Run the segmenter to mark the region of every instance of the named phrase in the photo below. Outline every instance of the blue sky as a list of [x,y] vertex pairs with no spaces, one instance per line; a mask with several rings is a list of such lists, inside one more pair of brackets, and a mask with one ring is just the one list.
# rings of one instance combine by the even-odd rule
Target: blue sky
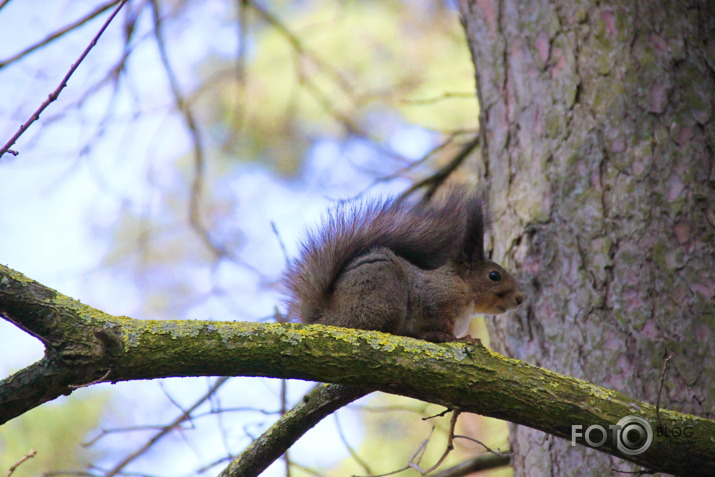
[[[118,247],[133,248],[131,240],[125,244],[113,228],[127,210],[151,216],[163,190],[175,187],[177,158],[186,154],[189,143],[180,121],[167,110],[171,99],[154,49],[139,45],[132,57],[132,70],[142,72],[140,84],[133,84],[137,97],[126,94],[113,95],[110,87],[79,103],[87,86],[96,81],[116,57],[120,25],[112,24],[61,95],[14,147],[21,155],[0,158],[0,262],[52,288],[112,314],[157,318],[163,316],[147,316],[141,288],[127,268],[107,266],[106,256]],[[354,196],[371,186],[376,152],[355,142],[347,147],[325,139],[312,148],[299,181],[281,181],[257,164],[237,168],[225,176],[215,194],[228,194],[241,208],[230,213],[227,230],[239,230],[246,238],[240,249],[241,259],[276,280],[286,262],[270,223],[275,223],[291,257],[305,228],[315,225],[326,208],[337,198]],[[107,15],[61,41],[31,55],[16,65],[0,70],[0,141],[4,143],[56,85]],[[255,274],[225,259],[216,265],[183,266],[170,273],[191,273],[189,280],[198,299],[183,308],[187,315],[164,317],[255,320],[271,316],[280,296],[278,289],[262,289]],[[207,418],[196,422],[197,430],[185,434],[185,440],[171,438],[137,468],[147,472],[179,475],[225,453],[220,425],[228,425],[233,453],[245,446],[244,425],[256,434],[271,418],[229,414],[223,424]],[[155,423],[170,420],[177,410],[167,402],[166,393],[187,406],[209,386],[206,379],[174,379],[162,381],[95,386],[115,392],[115,406],[126,423]],[[0,60],[87,10],[93,2],[44,2],[39,9],[37,3],[12,2],[0,11]],[[44,350],[39,342],[5,321],[0,319],[0,372],[3,376],[38,359]],[[329,419],[294,449],[305,465],[334,462],[348,454],[335,435],[334,420]],[[233,391],[221,393],[223,405],[277,407],[278,380],[236,379],[229,386]],[[389,145],[409,157],[417,158],[433,145],[433,136],[417,128],[398,128]],[[181,78],[191,78],[190,71],[206,52],[206,44],[187,34],[174,39],[182,42],[183,57],[175,63]],[[209,2],[201,16],[194,17],[191,25],[183,25],[184,33],[214,31],[219,37],[227,32],[211,26],[221,14],[224,2]],[[133,450],[146,436],[131,434],[105,440],[107,448]],[[361,434],[357,417],[348,410],[341,419],[354,444]],[[407,181],[400,180],[372,187],[371,194],[393,192],[406,187]],[[291,382],[290,395],[295,401],[307,390],[309,383]],[[211,297],[211,290],[218,286],[232,292],[230,297]],[[279,464],[269,475],[283,475]],[[141,102],[141,114],[137,116],[137,101]]]

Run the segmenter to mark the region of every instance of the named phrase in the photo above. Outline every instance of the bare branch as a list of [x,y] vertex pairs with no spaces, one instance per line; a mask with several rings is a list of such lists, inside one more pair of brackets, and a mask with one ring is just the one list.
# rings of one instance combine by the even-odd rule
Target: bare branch
[[21,464],[34,457],[37,453],[36,449],[32,449],[25,455],[14,464],[10,467],[6,475],[6,477],[10,477]]
[[249,32],[248,11],[248,0],[235,0],[238,20],[236,24],[237,34],[237,48],[235,62],[232,73],[235,77],[233,109],[229,122],[230,126],[227,129],[229,132],[226,139],[221,146],[224,151],[230,150],[231,146],[235,144],[239,138],[244,125],[246,112],[245,104],[246,102],[242,94],[247,81],[247,49]]
[[458,438],[468,440],[477,444],[481,445],[487,452],[495,454],[502,456],[509,457],[512,455],[512,451],[501,452],[503,451],[495,451],[491,449],[491,448],[481,441],[475,438],[469,436],[463,435],[454,435],[453,438]]
[[368,474],[372,474],[369,464],[362,458],[348,441],[339,420],[338,414],[334,414],[335,419],[336,423],[336,427],[341,441],[355,462],[362,468],[364,472]]
[[[10,151],[10,149],[24,132],[36,121],[38,120],[42,112],[53,102],[58,98],[61,92],[67,85],[69,79],[96,44],[103,33],[128,0],[122,0],[102,26],[99,31],[82,53],[75,63],[72,64],[69,70],[65,75],[58,86],[31,116],[0,150],[0,158],[6,153]],[[16,155],[15,150],[12,155]]]
[[511,459],[509,456],[489,453],[486,453],[465,461],[443,471],[433,475],[432,477],[460,477],[484,470],[488,470],[500,467],[504,467],[510,465]]
[[474,98],[476,93],[470,92],[445,92],[443,94],[427,98],[417,99],[404,99],[400,100],[401,103],[413,105],[422,105],[435,103],[446,99],[455,98]]
[[[77,20],[50,34],[45,38],[4,60],[0,61],[0,70],[10,64],[23,58],[29,54],[49,44],[65,35],[69,32],[87,23],[111,8],[113,6],[117,4],[120,0],[111,0],[85,15]],[[0,6],[1,9],[8,2],[3,2]]]
[[297,405],[287,412],[273,425],[257,439],[238,457],[233,461],[221,472],[220,477],[249,477],[258,475],[277,459],[294,443],[303,435],[320,421],[340,408],[371,392],[363,389],[340,385],[320,385],[307,394]]
[[203,199],[204,181],[206,161],[203,142],[203,138],[193,113],[181,90],[179,83],[168,56],[166,45],[163,35],[161,17],[159,11],[159,5],[157,0],[150,0],[154,25],[154,33],[161,60],[164,67],[174,100],[176,106],[189,132],[192,144],[194,165],[189,207],[189,215],[190,223],[206,247],[214,253],[216,257],[221,257],[227,254],[226,250],[212,239],[201,213],[201,204]]
[[428,177],[414,184],[402,194],[401,198],[406,198],[419,189],[425,186],[426,190],[424,200],[428,200],[436,191],[439,186],[452,174],[480,143],[480,136],[476,135],[473,139],[462,147],[458,154],[447,164]]
[[453,450],[454,448],[454,441],[456,424],[459,416],[462,413],[459,411],[453,411],[452,416],[450,420],[450,425],[448,433],[447,444],[443,453],[438,460],[434,465],[427,469],[422,471],[422,474],[425,475],[435,470],[441,466],[444,461]]
[[382,146],[353,119],[353,115],[337,108],[333,102],[332,98],[320,88],[316,82],[311,80],[305,71],[304,60],[326,75],[353,104],[360,104],[362,100],[355,94],[356,86],[348,81],[336,68],[320,59],[318,55],[306,48],[300,38],[283,22],[272,12],[254,1],[246,0],[246,4],[250,6],[257,14],[261,18],[274,28],[285,38],[295,53],[295,70],[300,84],[325,112],[341,125],[347,133],[373,142],[375,147],[383,154],[401,162],[409,162],[407,158],[393,150]]
[[202,397],[201,397],[188,409],[179,415],[170,423],[164,427],[134,452],[130,454],[118,463],[110,470],[105,473],[105,477],[111,477],[118,474],[128,465],[137,458],[149,450],[155,444],[160,440],[181,425],[181,423],[191,419],[191,413],[195,410],[215,394],[220,387],[228,381],[229,377],[222,377],[217,380]]
[[660,404],[667,368],[669,361],[673,358],[674,354],[666,351],[660,378],[660,382],[658,394],[656,402],[656,413],[657,417],[660,427],[664,427],[660,417]]

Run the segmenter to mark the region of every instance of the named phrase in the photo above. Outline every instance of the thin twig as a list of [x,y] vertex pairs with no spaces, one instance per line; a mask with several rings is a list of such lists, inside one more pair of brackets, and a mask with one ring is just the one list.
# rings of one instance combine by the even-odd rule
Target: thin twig
[[[284,416],[288,410],[288,380],[282,378],[280,389],[280,396],[281,416]],[[289,449],[286,449],[283,454],[282,458],[285,464],[285,473],[286,477],[290,477],[291,471],[291,461],[289,453]]]
[[[232,457],[231,452],[231,445],[228,437],[230,424],[226,423],[226,415],[221,411],[223,407],[219,393],[215,393],[209,400],[210,408],[209,414],[213,414],[215,417],[216,424],[218,428],[225,454],[224,459],[229,461]],[[192,421],[196,421],[197,416],[192,417]]]
[[200,475],[218,465],[223,464],[228,461],[232,459],[232,455],[226,455],[215,460],[205,464],[198,468],[194,470],[193,475]]
[[421,442],[417,450],[413,455],[408,464],[407,468],[412,468],[416,470],[421,472],[419,465],[426,452],[426,449],[431,439],[435,429],[433,425],[427,438]]
[[181,404],[177,402],[166,388],[166,386],[164,382],[163,381],[159,381],[159,387],[164,395],[174,407],[175,407],[181,412],[185,412],[186,410]]
[[[327,93],[317,85],[315,81],[311,81],[310,77],[315,75],[316,70],[325,74],[342,91],[354,107],[366,101],[356,94],[357,88],[340,71],[311,51],[304,45],[299,36],[295,33],[272,12],[254,1],[246,0],[246,5],[249,5],[258,16],[273,27],[277,32],[283,36],[292,48],[295,58],[295,69],[299,83],[327,114],[341,124],[347,133],[373,142],[375,148],[385,155],[404,163],[409,162],[407,158],[393,150],[383,147],[353,119],[354,114],[343,111],[335,105]],[[306,67],[306,62],[310,62],[310,67]]]
[[[96,44],[103,33],[128,0],[122,0],[102,26],[99,31],[82,53],[75,63],[72,64],[69,70],[65,75],[59,85],[48,97],[32,115],[3,147],[0,151],[0,159],[6,153],[10,152],[10,149],[24,132],[36,121],[38,120],[42,112],[53,102],[58,98],[60,93],[67,85],[69,79]],[[10,153],[17,156],[16,150]]]
[[[110,9],[113,5],[117,4],[119,0],[111,0],[92,11],[83,17],[75,21],[52,33],[45,38],[4,60],[0,61],[0,69],[1,69],[35,51],[49,44],[60,37],[92,20],[106,11]],[[0,4],[1,9],[7,2],[7,1]]]
[[68,385],[68,388],[73,389],[77,389],[90,386],[96,384],[100,383],[107,379],[113,370],[110,367],[104,374],[104,375],[99,378],[87,383],[77,385],[73,385],[73,384]]
[[444,92],[446,93],[428,98],[418,99],[401,99],[400,102],[405,104],[418,105],[430,104],[435,103],[441,101],[445,99],[456,98],[474,98],[475,94],[471,92],[466,92],[462,93],[458,92]]
[[339,437],[341,441],[351,456],[362,469],[368,475],[372,474],[369,464],[362,458],[348,441],[346,437],[339,419],[339,415],[337,412],[333,414],[335,421]]
[[38,452],[34,449],[30,450],[30,451],[14,464],[10,467],[6,475],[6,477],[10,477],[15,471],[18,467],[26,461],[34,457],[37,453]]
[[271,221],[270,223],[273,232],[278,242],[281,249],[283,255],[284,261],[287,264],[290,260],[287,250],[280,234],[275,223],[276,222]]
[[248,6],[249,0],[236,0],[237,15],[238,21],[236,22],[237,38],[237,47],[236,52],[235,65],[232,69],[232,73],[234,77],[234,94],[235,96],[230,119],[227,137],[221,146],[224,151],[228,153],[238,140],[244,127],[246,112],[247,112],[245,95],[247,79],[247,49],[249,32],[248,11]]
[[191,413],[200,406],[216,392],[224,384],[228,381],[229,377],[221,377],[215,382],[213,386],[187,410],[178,416],[133,453],[127,456],[110,470],[105,473],[104,477],[111,477],[116,475],[122,471],[127,465],[143,454],[162,438],[176,428],[183,422],[191,418]]
[[455,431],[457,420],[462,411],[455,410],[452,415],[449,428],[447,444],[443,453],[435,464],[421,473],[424,475],[430,473],[440,467],[445,460],[448,456],[454,449],[454,445]]
[[428,151],[421,157],[415,160],[407,165],[388,175],[376,178],[372,183],[373,184],[390,181],[402,176],[406,173],[414,169],[418,166],[425,163],[440,151],[451,144],[459,133],[452,133],[443,141]]
[[[53,471],[42,473],[43,477],[56,477],[54,476],[63,477],[71,476],[84,477],[104,477],[104,476],[94,473],[86,471],[69,471],[63,470],[65,471]],[[149,477],[148,475],[143,477]]]
[[242,477],[250,475],[258,475],[276,460],[306,432],[327,416],[344,406],[368,394],[371,391],[340,385],[318,385],[260,436],[253,442],[220,473],[220,477]]
[[191,225],[198,234],[205,246],[214,253],[217,258],[228,255],[225,249],[214,242],[209,233],[208,229],[203,222],[201,215],[201,202],[203,197],[204,181],[206,162],[202,136],[192,111],[184,97],[179,86],[179,83],[168,56],[166,45],[163,35],[162,23],[157,0],[151,0],[152,11],[155,37],[160,56],[176,106],[180,113],[188,130],[192,142],[194,166],[189,205],[189,220]]
[[511,457],[489,453],[485,453],[472,458],[432,475],[431,477],[461,477],[466,475],[470,475],[475,472],[494,469],[500,467],[505,467],[510,465],[511,461]]
[[655,407],[656,416],[659,424],[662,429],[663,426],[660,414],[660,404],[664,383],[667,367],[670,360],[673,356],[673,353],[669,353],[666,351],[667,356],[665,356],[661,373],[659,389]]
[[409,470],[411,467],[409,465],[405,466],[405,467],[385,473],[367,476],[352,476],[355,477],[387,477],[398,474],[405,471]]
[[249,0],[245,3],[250,6],[261,18],[272,26],[282,35],[287,39],[293,49],[302,56],[308,57],[319,68],[332,76],[335,82],[347,96],[354,100],[355,85],[351,84],[338,70],[331,65],[323,61],[316,55],[307,49],[303,44],[299,36],[292,31],[275,15],[270,11],[257,3]]
[[131,426],[107,429],[101,429],[97,435],[88,440],[81,443],[81,447],[88,448],[96,444],[100,440],[106,436],[117,433],[144,432],[150,430],[157,430],[164,429],[167,425],[141,425],[137,426]]
[[492,449],[481,441],[475,438],[463,435],[455,435],[454,438],[456,439],[458,438],[468,440],[478,444],[482,446],[487,452],[506,457],[513,455],[513,451],[502,451],[496,450],[496,451]]
[[466,143],[450,162],[428,177],[416,183],[406,190],[400,197],[400,199],[406,198],[419,189],[423,187],[427,189],[425,193],[424,200],[429,200],[436,191],[439,186],[456,170],[469,155],[480,143],[480,136],[476,135],[470,142]]
[[422,418],[423,422],[424,421],[444,416],[453,410],[449,408],[447,408],[442,411],[434,415],[427,416]]

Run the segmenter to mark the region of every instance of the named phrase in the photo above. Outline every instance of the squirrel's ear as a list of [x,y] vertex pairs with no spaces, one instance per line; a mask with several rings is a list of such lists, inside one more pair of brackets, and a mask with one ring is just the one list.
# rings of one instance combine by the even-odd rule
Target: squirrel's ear
[[465,236],[463,247],[463,251],[466,257],[471,261],[483,260],[485,258],[484,245],[484,234],[489,224],[486,213],[486,203],[480,196],[473,194],[466,198],[465,203],[467,224],[466,222]]

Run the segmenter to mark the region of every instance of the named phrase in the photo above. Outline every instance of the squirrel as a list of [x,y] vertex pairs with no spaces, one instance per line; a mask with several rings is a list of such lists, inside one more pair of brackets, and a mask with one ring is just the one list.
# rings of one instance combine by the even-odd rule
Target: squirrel
[[525,298],[515,279],[499,265],[486,258],[484,248],[484,234],[488,224],[482,199],[459,188],[450,188],[441,200],[427,203],[394,199],[368,201],[352,206],[340,206],[328,215],[321,228],[308,234],[298,258],[290,264],[283,279],[290,295],[287,301],[289,316],[298,316],[301,322],[379,331],[437,342],[473,339],[467,334],[469,323],[474,313],[500,314],[521,304]]

